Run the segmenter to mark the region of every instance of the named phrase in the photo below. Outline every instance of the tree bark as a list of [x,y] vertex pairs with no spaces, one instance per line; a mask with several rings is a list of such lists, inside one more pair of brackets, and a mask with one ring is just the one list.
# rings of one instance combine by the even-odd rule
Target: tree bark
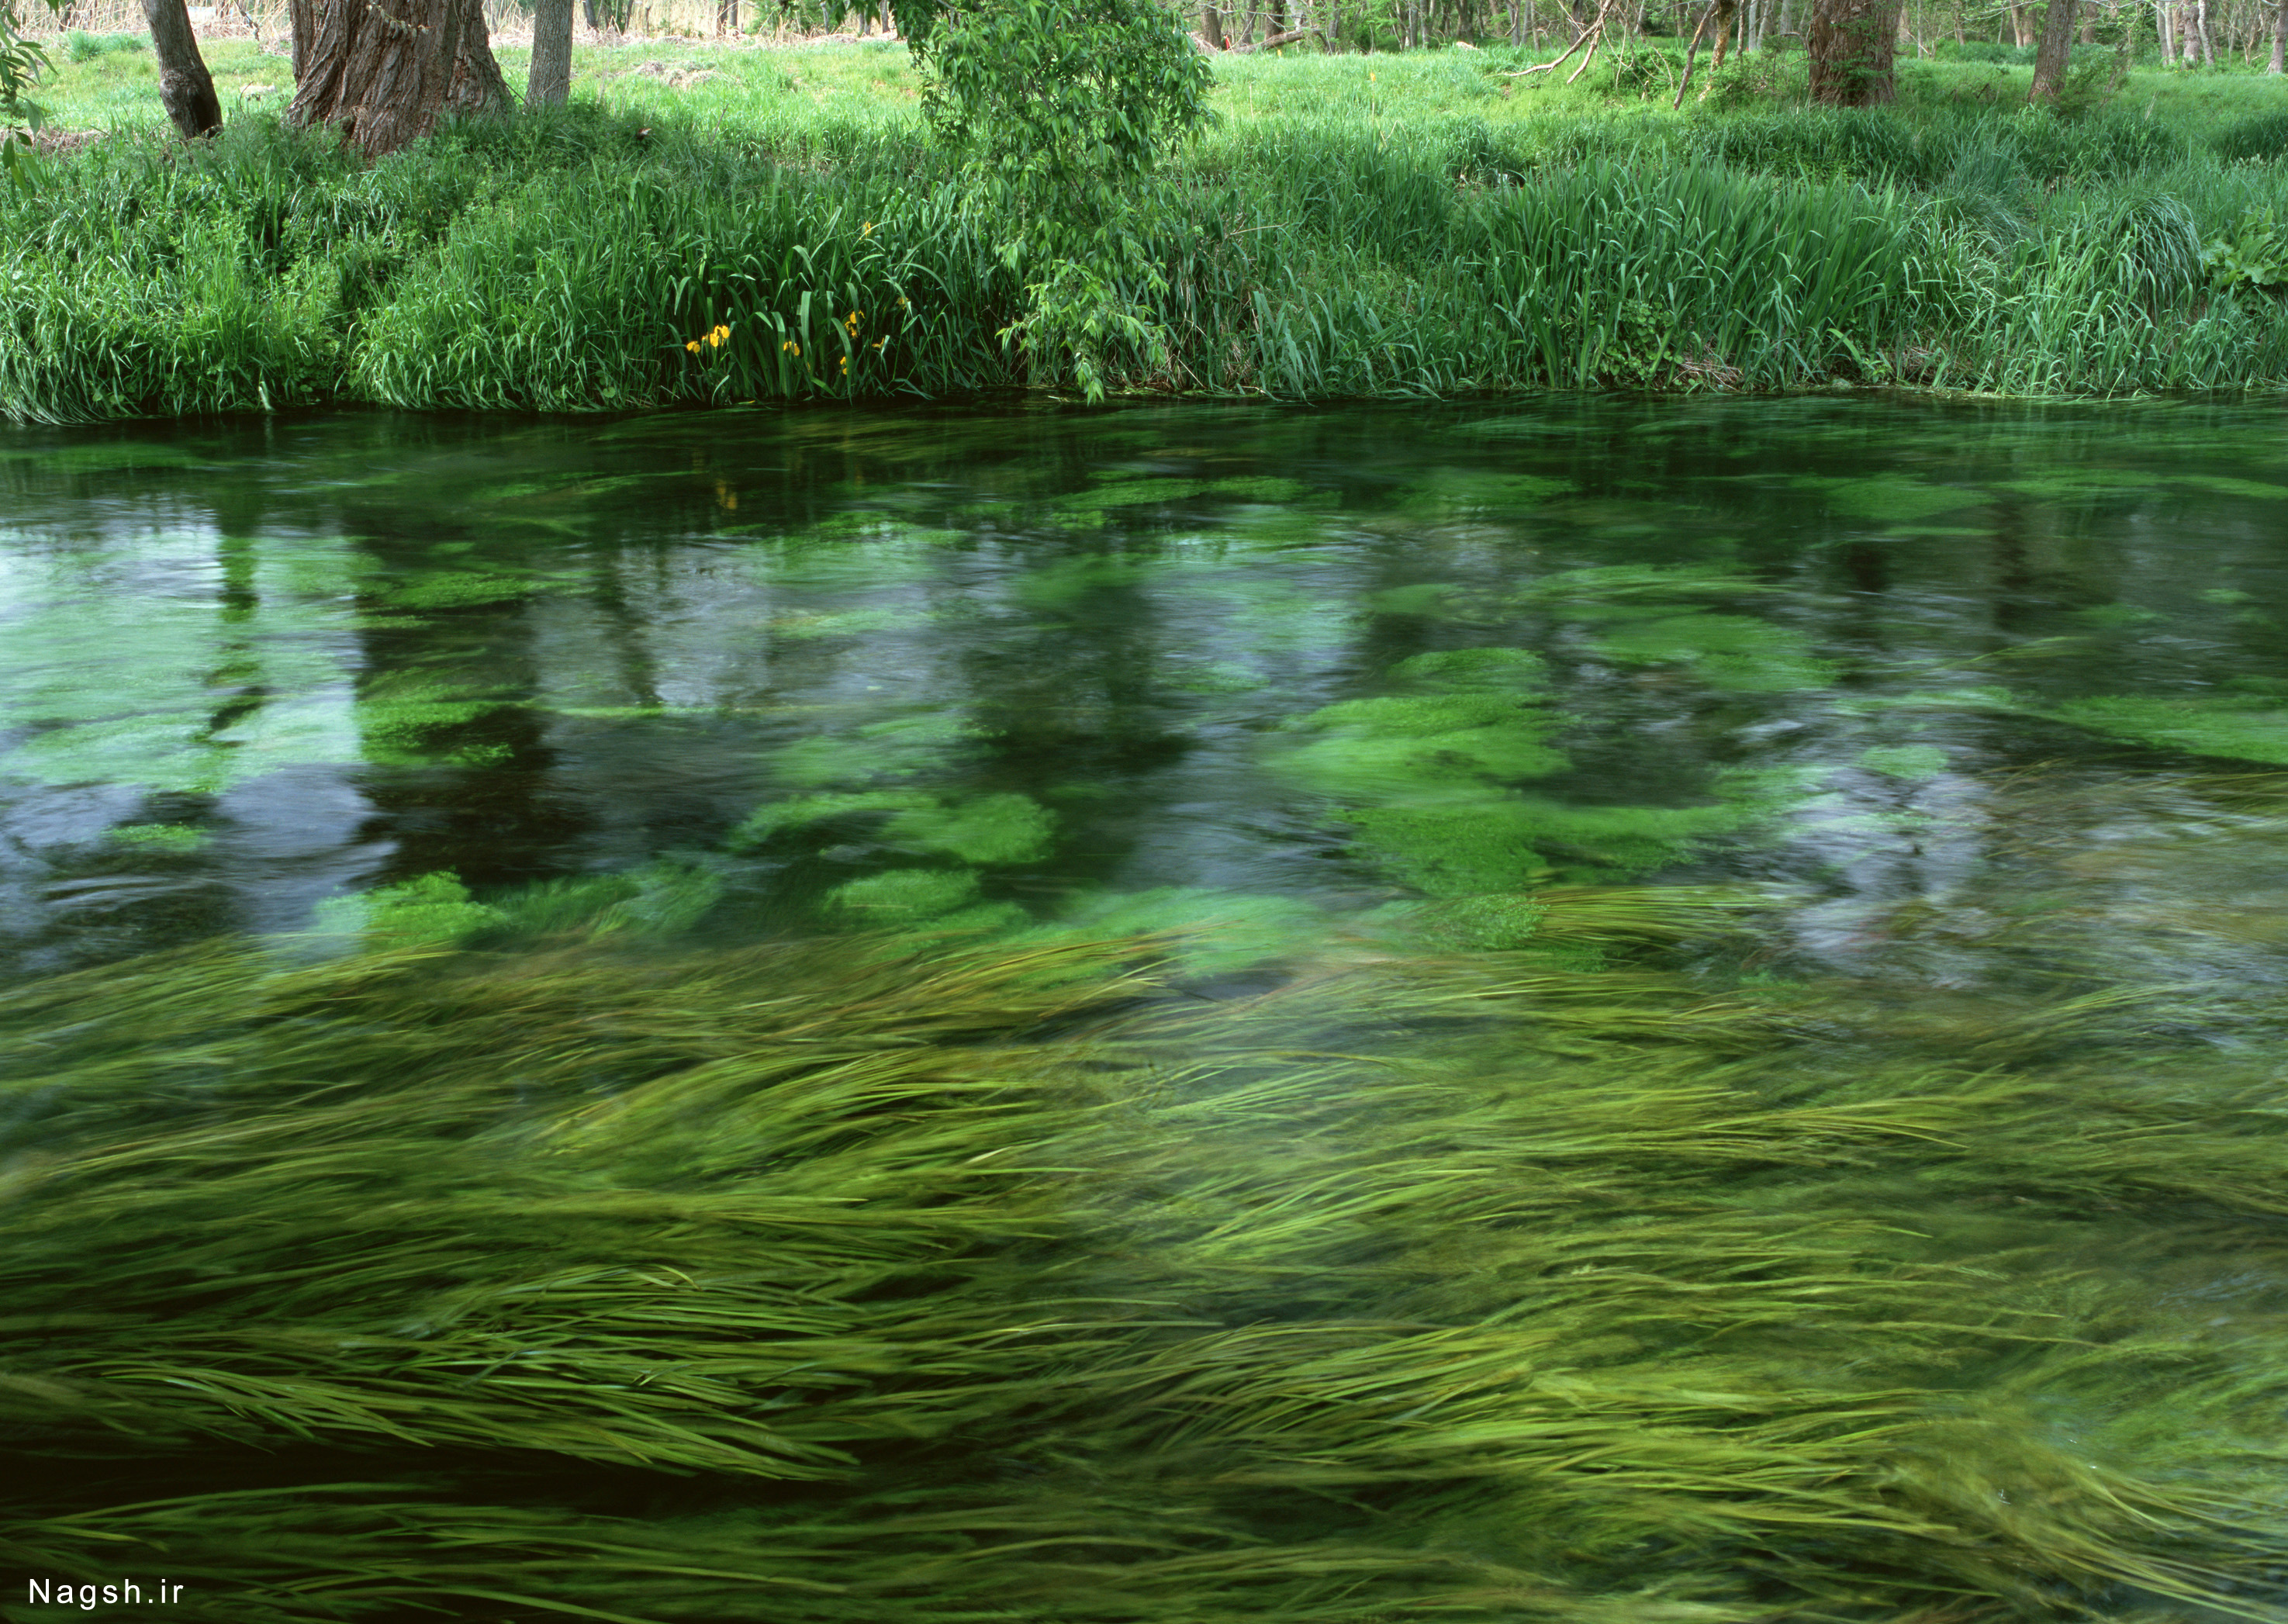
[[1815,104],[1838,107],[1871,106],[1889,103],[1895,97],[1894,59],[1900,0],[1815,0],[1807,41],[1811,99]]
[[2074,0],[2048,0],[2035,65],[2030,102],[2054,101],[2064,81],[2073,40]]
[[186,139],[194,139],[217,131],[222,123],[218,98],[197,44],[187,13],[186,0],[143,0],[143,11],[152,36],[154,53],[160,69],[160,94],[163,106],[172,123]]
[[2276,76],[2288,70],[2288,0],[2278,0],[2274,14],[2271,40],[2271,51],[2268,73]]
[[[561,105],[568,100],[573,26],[573,0],[534,0],[534,30],[526,96],[526,105]],[[722,12],[719,3],[719,32]]]
[[507,88],[487,40],[481,0],[290,0],[298,88],[287,116],[297,123],[329,123],[368,155],[384,154],[428,133],[443,115],[504,112],[511,106]]

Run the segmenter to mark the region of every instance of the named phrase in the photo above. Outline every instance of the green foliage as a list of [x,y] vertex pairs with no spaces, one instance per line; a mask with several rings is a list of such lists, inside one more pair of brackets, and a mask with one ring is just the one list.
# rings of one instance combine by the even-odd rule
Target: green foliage
[[1208,122],[1209,69],[1172,17],[1152,0],[987,0],[947,13],[910,38],[927,71],[924,113],[939,138],[997,182],[1036,207],[1081,211],[1081,224],[1095,224],[1119,212],[1115,188],[1148,171]]
[[2276,219],[2271,209],[2252,209],[2244,212],[2229,232],[2209,242],[2202,250],[2201,261],[2214,286],[2226,292],[2243,289],[2269,294],[2288,287],[2288,227]]
[[[1923,64],[1891,109],[1615,107],[1597,91],[1516,88],[1505,54],[1219,60],[1211,71],[1167,16],[1082,10],[1003,63],[968,46],[1053,18],[1021,8],[944,17],[922,51],[940,138],[910,99],[914,69],[881,48],[706,58],[718,79],[675,98],[639,79],[615,81],[615,114],[588,103],[452,130],[369,169],[249,110],[207,151],[127,137],[31,164],[0,203],[0,413],[52,421],[355,403],[592,411],[663,404],[957,395],[1029,383],[1061,389],[1389,399],[1537,388],[1754,389],[1853,380],[2056,396],[2288,384],[2288,333],[2263,299],[2209,299],[2202,244],[2234,246],[2243,217],[2288,218],[2288,170],[2226,159],[2197,118],[2119,105],[2070,121],[1943,94],[1972,69]],[[158,115],[141,81],[131,106],[90,99],[71,115],[88,123]],[[120,55],[62,67],[54,95],[88,95]],[[2224,268],[2244,290],[2268,271],[2255,245]],[[274,68],[217,53],[224,87]]]
[[[44,51],[24,35],[15,0],[0,0],[0,166],[15,175],[20,152],[41,126],[45,110],[29,99],[29,92],[52,64]],[[66,0],[46,0],[52,11],[61,12]]]
[[998,334],[1038,358],[1058,356],[1091,401],[1104,398],[1108,376],[1161,373],[1168,367],[1168,337],[1144,302],[1165,292],[1167,284],[1141,235],[1164,225],[1165,197],[1147,180],[1160,161],[1212,120],[1206,101],[1210,71],[1171,14],[1156,0],[976,0],[955,11],[900,18],[927,75],[923,110],[938,139],[965,161],[968,175],[1018,230],[996,247],[1002,262],[1025,277],[1026,310]]

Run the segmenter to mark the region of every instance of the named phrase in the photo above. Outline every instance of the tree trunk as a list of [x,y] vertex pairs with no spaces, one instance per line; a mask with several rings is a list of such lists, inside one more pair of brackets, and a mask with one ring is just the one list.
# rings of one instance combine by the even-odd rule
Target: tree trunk
[[2278,0],[2274,12],[2271,39],[2271,52],[2268,71],[2270,75],[2278,75],[2288,70],[2288,0]]
[[186,0],[143,0],[143,9],[159,68],[161,101],[171,121],[187,140],[218,131],[221,122],[219,103],[210,72],[203,62],[188,18]]
[[290,0],[298,85],[288,117],[297,123],[329,123],[369,156],[388,153],[430,131],[441,115],[505,111],[510,104],[509,93],[487,38],[481,0]]
[[[573,25],[573,0],[534,0],[532,44],[526,99],[527,105],[560,105],[568,101]],[[721,14],[719,2],[719,31]]]
[[1815,0],[1807,42],[1811,99],[1815,104],[1838,107],[1870,106],[1888,103],[1895,98],[1894,60],[1899,0]]
[[2208,22],[2208,0],[2196,0],[2195,12],[2196,39],[2197,43],[2201,63],[2213,67],[2214,59]]
[[2055,100],[2064,79],[2073,40],[2074,0],[2048,0],[2030,94],[2030,102]]

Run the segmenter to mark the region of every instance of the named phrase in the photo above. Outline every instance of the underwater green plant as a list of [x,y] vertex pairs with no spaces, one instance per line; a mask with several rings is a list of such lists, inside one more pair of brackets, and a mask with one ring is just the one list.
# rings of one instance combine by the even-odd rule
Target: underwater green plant
[[[1591,1620],[1624,1623],[2043,1619],[2133,1589],[2244,1618],[2280,1560],[2279,1182],[2288,1144],[2264,1052],[2181,1044],[2090,1057],[2074,1034],[2173,1007],[2167,988],[1901,1010],[1809,986],[1721,990],[1644,965],[1574,974],[1499,945],[1455,956],[1332,939],[1262,994],[1204,998],[1152,968],[1172,944],[1147,936],[902,950],[881,937],[700,949],[609,931],[504,953],[409,941],[319,961],[223,941],[0,992],[0,1153],[7,1208],[0,1550],[28,1572],[90,1576],[162,1557],[191,1618],[272,1620],[481,1616],[786,1621]],[[1726,895],[1546,888],[1512,927],[1580,945],[1681,939],[1739,911]],[[1443,906],[1464,937],[1496,927],[1475,900]],[[464,907],[439,881],[397,907]],[[501,898],[506,921],[563,910]]]

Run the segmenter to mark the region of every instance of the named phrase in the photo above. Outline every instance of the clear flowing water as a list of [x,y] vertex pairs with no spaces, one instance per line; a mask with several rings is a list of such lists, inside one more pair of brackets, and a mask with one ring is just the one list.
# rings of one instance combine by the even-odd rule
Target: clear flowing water
[[[1239,408],[759,413],[558,423],[361,415],[212,426],[9,432],[0,439],[0,947],[13,974],[97,962],[213,932],[477,928],[616,910],[632,924],[743,933],[913,923],[997,933],[1223,923],[1241,955],[1332,929],[1500,947],[1530,940],[1534,887],[1632,880],[1757,882],[1780,906],[1751,971],[1799,966],[1950,986],[2055,970],[2067,940],[2183,978],[2276,979],[2284,839],[2246,776],[2288,762],[2288,445],[2276,408],[2189,404],[2043,409],[1810,399],[1681,404],[1590,401],[1303,411]],[[2041,966],[2014,952],[2016,926],[2046,918]],[[2197,942],[2168,935],[2189,908],[2205,917]]]
[[[2278,998],[2288,962],[2288,448],[2277,408],[2183,404],[2043,410],[1834,399],[1367,408],[735,413],[580,423],[383,416],[0,435],[0,1097],[11,1476],[0,1534],[35,1570],[110,1578],[118,1549],[163,1549],[203,1619],[488,1616],[532,1593],[614,1619],[937,1624],[992,1617],[1368,1624],[1408,1616],[1768,1620],[2278,1615],[2284,1268]],[[214,946],[57,982],[39,975],[212,937]]]

